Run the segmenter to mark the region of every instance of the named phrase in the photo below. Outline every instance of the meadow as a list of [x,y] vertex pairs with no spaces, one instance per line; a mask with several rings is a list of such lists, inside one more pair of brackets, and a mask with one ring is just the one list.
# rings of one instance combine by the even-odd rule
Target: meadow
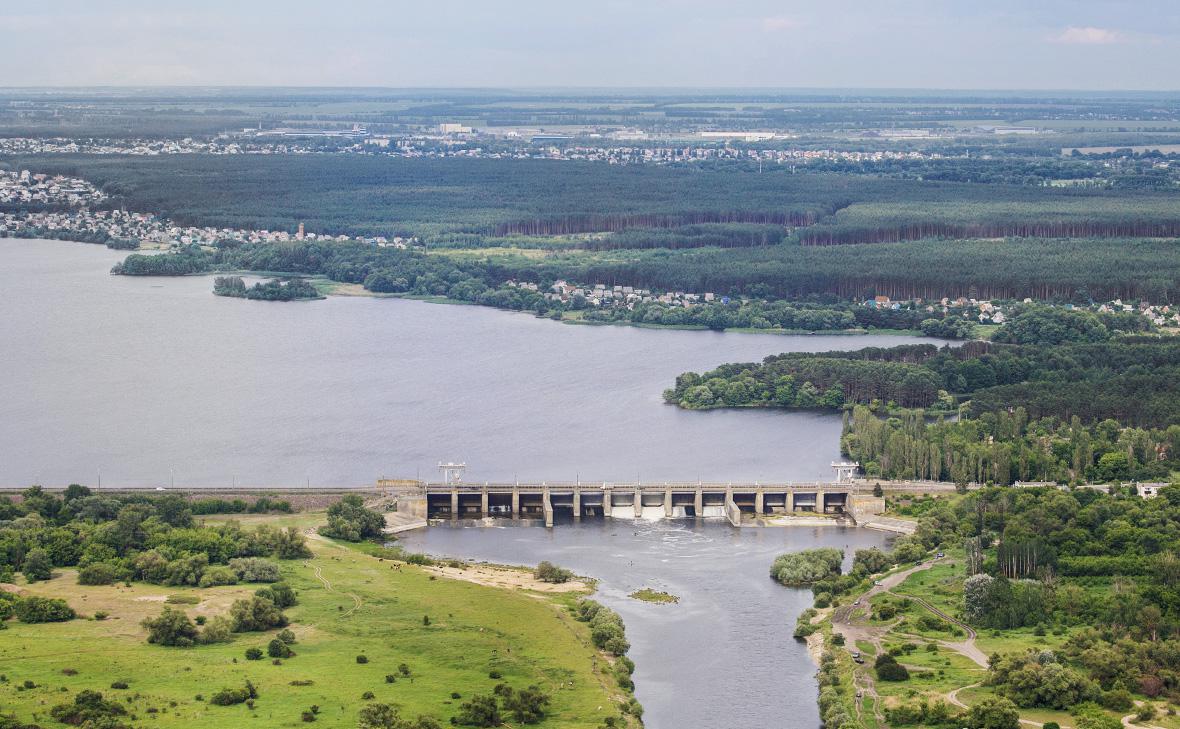
[[[288,727],[303,725],[302,713],[314,710],[317,727],[356,727],[359,708],[372,701],[400,706],[403,717],[431,716],[446,725],[463,702],[504,682],[519,689],[536,684],[552,698],[543,727],[598,727],[607,716],[619,716],[617,702],[627,699],[608,672],[610,660],[592,646],[587,625],[575,620],[569,609],[589,589],[579,582],[563,593],[526,589],[498,589],[463,579],[462,565],[453,580],[430,566],[416,566],[368,554],[363,547],[311,536],[312,559],[282,563],[282,578],[298,591],[298,604],[288,609],[296,655],[275,664],[268,658],[252,662],[244,657],[248,648],[264,649],[277,632],[236,634],[230,643],[177,648],[147,644],[142,619],[156,616],[169,603],[195,618],[225,614],[233,600],[251,595],[254,586],[238,585],[203,588],[157,586],[144,583],[85,586],[77,584],[75,569],[59,569],[49,581],[14,586],[24,594],[64,598],[79,612],[79,619],[61,623],[25,624],[10,620],[0,636],[0,708],[24,720],[53,726],[48,710],[88,688],[125,705],[131,717],[162,727],[225,726]],[[248,680],[258,689],[254,705],[214,706],[206,700],[221,688],[239,688]],[[303,514],[287,517],[242,517],[244,524],[307,524],[321,519]],[[111,689],[115,682],[126,683],[126,689]]]

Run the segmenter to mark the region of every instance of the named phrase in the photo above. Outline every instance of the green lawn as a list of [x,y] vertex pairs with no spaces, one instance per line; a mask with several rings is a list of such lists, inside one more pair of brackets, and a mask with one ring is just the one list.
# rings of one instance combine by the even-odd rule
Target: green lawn
[[[470,582],[434,577],[423,569],[382,561],[343,544],[313,539],[314,560],[283,563],[284,578],[299,591],[299,604],[287,610],[297,637],[296,656],[278,664],[243,659],[246,648],[265,647],[273,634],[241,633],[229,644],[180,649],[147,645],[140,619],[159,613],[166,595],[189,592],[201,596],[199,605],[181,605],[193,616],[225,613],[231,600],[250,593],[255,585],[199,589],[144,585],[91,587],[77,586],[73,570],[64,570],[50,582],[21,587],[30,593],[65,597],[84,616],[105,609],[111,617],[103,621],[84,619],[58,624],[27,625],[11,621],[0,635],[0,671],[9,679],[0,685],[0,705],[23,719],[50,723],[47,710],[83,689],[96,689],[121,701],[142,721],[156,708],[153,727],[224,726],[301,727],[300,713],[314,704],[321,708],[316,727],[354,727],[364,692],[372,691],[376,701],[401,704],[405,716],[431,715],[446,724],[461,702],[475,693],[488,693],[501,680],[517,687],[538,684],[553,697],[545,727],[597,727],[607,715],[618,715],[616,703],[624,697],[607,675],[608,661],[590,645],[587,626],[574,620],[566,609],[580,594],[543,595],[529,591],[492,588]],[[259,688],[255,708],[213,706],[194,697],[241,685],[248,679]],[[403,662],[411,675],[385,683]],[[309,517],[298,515],[272,520],[305,523]],[[112,680],[128,682],[128,690],[110,690]],[[38,688],[17,690],[26,679]],[[317,565],[332,591],[314,573]],[[494,669],[504,676],[499,681],[488,676]],[[312,681],[312,685],[294,686],[294,681]],[[358,654],[369,658],[366,664],[357,663]],[[250,523],[267,517],[242,517]]]

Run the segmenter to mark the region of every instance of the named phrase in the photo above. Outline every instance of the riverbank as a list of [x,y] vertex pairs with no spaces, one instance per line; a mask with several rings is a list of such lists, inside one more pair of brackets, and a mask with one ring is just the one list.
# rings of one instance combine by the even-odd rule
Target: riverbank
[[[78,586],[75,570],[60,569],[50,581],[15,585],[24,594],[63,598],[84,616],[105,616],[53,624],[7,623],[0,646],[0,661],[9,680],[0,684],[0,704],[27,722],[85,688],[122,700],[125,692],[110,689],[112,680],[127,683],[128,709],[164,728],[220,723],[228,726],[287,727],[299,724],[301,713],[317,705],[317,727],[356,727],[356,713],[369,702],[399,704],[404,716],[432,715],[445,725],[462,702],[503,682],[519,689],[536,684],[551,698],[544,726],[586,729],[614,716],[619,726],[639,726],[637,720],[619,710],[632,696],[618,685],[611,658],[593,647],[588,625],[572,618],[571,609],[589,587],[580,582],[563,591],[544,591],[531,584],[510,588],[457,577],[450,568],[435,569],[372,556],[353,545],[316,537],[308,540],[313,558],[281,563],[282,578],[298,592],[298,603],[287,610],[295,637],[294,656],[277,662],[243,660],[245,649],[266,645],[275,632],[235,634],[231,643],[175,648],[147,644],[142,619],[158,615],[166,599],[198,617],[224,614],[234,600],[251,595],[256,585],[201,588],[147,585]],[[258,694],[254,706],[217,707],[193,698],[250,680]],[[324,514],[225,518],[220,520],[314,529]],[[472,573],[499,574],[498,568],[475,566]]]

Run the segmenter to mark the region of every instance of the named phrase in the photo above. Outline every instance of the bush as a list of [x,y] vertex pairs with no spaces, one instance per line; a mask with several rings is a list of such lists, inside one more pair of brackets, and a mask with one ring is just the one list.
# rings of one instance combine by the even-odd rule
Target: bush
[[386,683],[391,684],[396,682],[396,676],[393,674],[386,674],[384,679]]
[[256,596],[269,600],[281,609],[293,606],[297,603],[297,593],[288,585],[282,582],[278,582],[266,587],[260,588],[254,592]]
[[82,725],[100,727],[122,727],[121,723],[112,721],[115,717],[125,716],[127,711],[117,703],[105,701],[101,693],[91,690],[83,690],[76,695],[73,702],[54,706],[50,711],[50,715],[59,722],[72,725]]
[[227,643],[232,641],[232,626],[229,620],[222,616],[215,616],[208,621],[198,637],[198,642],[202,644]]
[[498,704],[494,695],[484,695],[474,697],[460,706],[460,712],[454,719],[454,723],[464,726],[487,727],[496,727],[503,723]]
[[1133,706],[1133,699],[1130,693],[1124,689],[1117,689],[1105,692],[1099,697],[1099,702],[1103,707],[1113,711],[1122,712],[1129,711]]
[[109,616],[108,612],[102,611],[96,611],[93,616],[94,620],[99,621],[106,620]]
[[535,724],[544,719],[546,710],[550,702],[550,697],[534,685],[522,690],[515,690],[505,684],[500,684],[495,688],[494,693],[499,696],[504,709],[517,723],[530,724]]
[[357,664],[368,664],[369,660],[366,655],[360,654],[362,655],[357,655],[355,660]]
[[118,690],[125,690],[129,688],[129,684],[124,681],[114,681],[110,686],[110,688]]
[[196,627],[184,612],[166,606],[162,613],[155,619],[146,619],[140,624],[149,631],[148,642],[154,644],[183,647],[192,646],[196,641],[199,632]]
[[256,557],[232,558],[229,563],[229,568],[233,570],[243,582],[254,582],[271,583],[279,581],[281,577],[278,565],[266,559]]
[[573,577],[573,573],[566,569],[557,566],[547,561],[543,561],[537,565],[534,574],[535,578],[547,583],[563,583],[567,582]]
[[261,660],[263,656],[263,651],[257,647],[248,648],[245,652],[245,658],[252,661],[257,660]]
[[22,571],[29,582],[41,581],[50,579],[52,575],[52,560],[47,550],[40,548],[32,548],[25,556],[22,566]]
[[988,697],[973,706],[967,711],[965,724],[973,729],[1020,729],[1019,713],[1015,704],[1006,698],[998,697]]
[[126,571],[115,565],[104,562],[96,562],[81,568],[78,574],[78,585],[109,585],[124,579],[126,575]]
[[76,615],[75,611],[63,600],[54,598],[34,597],[26,597],[16,601],[14,611],[20,622],[29,623],[62,622],[74,619]]
[[875,667],[877,676],[880,680],[887,681],[904,681],[910,678],[909,672],[905,667],[898,663],[894,657],[888,653],[883,653],[876,658]]
[[353,542],[382,537],[386,519],[381,513],[365,508],[361,496],[354,494],[347,494],[339,501],[329,507],[327,524],[319,528],[319,533],[329,537]]
[[277,634],[277,638],[287,645],[291,645],[297,643],[295,634],[289,629],[283,629]]
[[841,550],[830,548],[819,548],[780,555],[773,562],[770,572],[772,578],[787,586],[798,586],[809,585],[824,579],[840,574],[844,554]]
[[292,657],[294,653],[285,642],[275,637],[268,643],[267,650],[268,657],[276,658],[287,658]]
[[214,566],[205,570],[198,581],[199,587],[208,587],[237,584],[238,580],[238,573],[229,567],[223,566]]
[[224,688],[212,695],[208,701],[212,704],[222,706],[226,706],[244,703],[250,700],[256,699],[258,695],[256,689],[250,681],[246,681],[245,685],[241,688],[236,689]]
[[231,607],[230,612],[233,632],[244,632],[263,631],[286,626],[288,621],[277,605],[269,599],[256,595],[249,599],[241,599],[234,602]]

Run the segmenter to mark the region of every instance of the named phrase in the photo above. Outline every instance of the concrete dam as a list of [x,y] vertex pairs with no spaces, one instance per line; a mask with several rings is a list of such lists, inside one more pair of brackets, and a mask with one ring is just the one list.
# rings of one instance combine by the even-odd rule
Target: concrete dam
[[507,483],[418,483],[411,486],[404,482],[378,481],[379,489],[396,492],[400,510],[410,511],[428,520],[474,520],[496,518],[542,522],[550,528],[556,521],[598,518],[658,519],[665,518],[719,518],[739,527],[743,518],[808,513],[846,516],[852,519],[881,513],[885,506],[882,498],[860,493],[853,483],[764,484],[650,483]]

